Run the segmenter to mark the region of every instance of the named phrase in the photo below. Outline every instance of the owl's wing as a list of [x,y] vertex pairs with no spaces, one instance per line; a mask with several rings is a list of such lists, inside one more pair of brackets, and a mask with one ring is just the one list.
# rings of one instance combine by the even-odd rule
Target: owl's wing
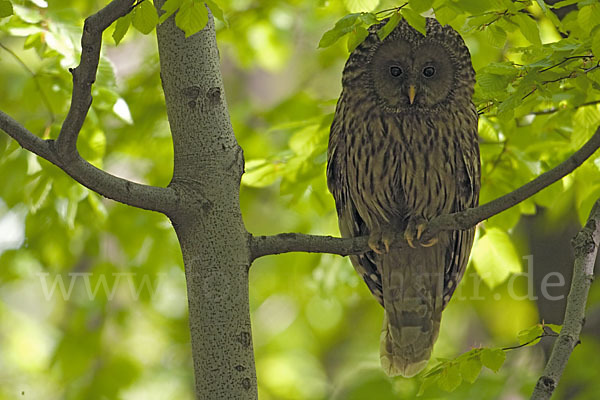
[[[480,179],[480,165],[479,150],[477,142],[477,129],[469,132],[470,136],[468,140],[458,147],[456,156],[457,174],[457,195],[454,210],[451,212],[458,212],[467,208],[476,207],[479,201]],[[459,231],[454,231],[452,235],[452,241],[453,245],[447,255],[444,279],[443,308],[447,305],[464,273],[467,265],[470,252],[474,238],[475,228]]]
[[[328,152],[327,175],[328,187],[335,200],[339,226],[342,237],[355,237],[369,234],[365,223],[359,214],[351,198],[349,190],[347,165],[346,137],[347,133],[343,128],[344,112],[343,108],[342,93],[332,125],[329,139]],[[382,306],[383,300],[381,278],[374,261],[375,254],[370,251],[360,255],[350,256],[351,261],[357,271],[363,278],[368,287]]]

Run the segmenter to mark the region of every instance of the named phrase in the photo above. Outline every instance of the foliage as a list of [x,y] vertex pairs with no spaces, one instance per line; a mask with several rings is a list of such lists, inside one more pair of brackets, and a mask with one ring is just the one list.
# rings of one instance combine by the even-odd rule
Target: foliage
[[[391,23],[401,16],[418,28],[431,7],[440,22],[450,24],[462,34],[472,54],[477,76],[475,103],[481,112],[482,204],[512,190],[559,163],[588,139],[600,122],[600,19],[597,1],[562,1],[551,6],[541,1],[467,0],[408,1],[406,6],[385,0],[351,0],[323,2],[225,0],[207,4],[215,16],[227,95],[233,125],[247,161],[240,201],[248,230],[259,235],[289,231],[337,234],[334,206],[326,187],[324,174],[328,131],[339,90],[343,62],[372,25],[389,16]],[[53,166],[23,151],[4,134],[0,134],[0,382],[0,399],[14,399],[22,392],[31,398],[60,399],[121,398],[192,398],[192,381],[184,280],[177,240],[166,217],[110,202],[79,186]],[[377,361],[381,310],[345,259],[324,255],[285,255],[261,259],[253,265],[250,278],[253,331],[261,399],[315,399],[412,398],[421,390],[422,398],[493,398],[528,395],[542,366],[540,346],[505,352],[495,347],[519,339],[520,344],[540,335],[540,325],[517,336],[525,328],[539,322],[536,306],[528,291],[522,255],[528,254],[527,242],[519,238],[519,220],[544,206],[550,221],[565,221],[574,208],[580,221],[586,217],[594,200],[600,196],[599,157],[524,203],[482,224],[471,267],[446,311],[434,357],[440,361],[416,380],[388,379],[381,374]],[[155,39],[149,34],[163,19],[148,0],[144,0],[106,32],[103,55],[93,93],[94,101],[77,146],[85,158],[99,167],[142,182],[166,186],[172,174],[172,149],[161,90]],[[83,20],[106,3],[73,0],[35,1],[0,1],[0,83],[3,89],[0,107],[42,138],[55,138],[69,106],[71,79],[68,69],[78,63]],[[599,384],[591,371],[600,368],[597,358],[578,348],[565,374],[565,387],[575,383],[586,393],[595,393]],[[162,8],[167,14],[177,12],[178,24],[188,36],[203,28],[207,14],[196,0],[168,0]],[[552,13],[570,5],[577,5],[561,20]],[[592,287],[591,309],[600,304],[598,290]],[[584,338],[584,346],[598,347],[597,338]],[[73,283],[70,297],[61,293],[61,278],[67,291]]]

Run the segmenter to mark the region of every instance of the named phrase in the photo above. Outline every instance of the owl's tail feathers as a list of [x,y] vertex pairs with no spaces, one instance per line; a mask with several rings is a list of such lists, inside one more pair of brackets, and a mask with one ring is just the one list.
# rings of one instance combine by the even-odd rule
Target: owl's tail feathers
[[439,330],[439,320],[434,322],[426,329],[422,326],[406,326],[396,327],[390,326],[387,314],[387,312],[384,312],[384,318],[380,341],[380,360],[382,368],[388,376],[395,376],[412,377],[421,371],[425,368],[430,358],[434,343],[437,338]]

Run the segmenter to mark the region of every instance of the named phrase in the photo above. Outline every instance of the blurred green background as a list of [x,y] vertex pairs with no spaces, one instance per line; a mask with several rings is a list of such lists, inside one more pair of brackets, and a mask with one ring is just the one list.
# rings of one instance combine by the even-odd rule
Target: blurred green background
[[[108,201],[75,183],[59,169],[29,153],[3,133],[0,137],[0,399],[193,399],[193,380],[184,275],[178,243],[167,217]],[[326,188],[325,169],[328,130],[341,84],[341,73],[348,54],[345,36],[328,48],[318,49],[319,39],[342,17],[351,12],[383,10],[400,5],[386,0],[277,1],[219,0],[229,25],[216,21],[222,69],[233,126],[247,163],[241,190],[241,206],[248,231],[258,235],[291,232],[338,235],[334,204]],[[535,2],[436,0],[433,5],[439,19],[461,31],[471,52],[478,79],[475,101],[481,111],[482,202],[487,202],[515,188],[562,161],[591,136],[600,122],[599,105],[580,106],[600,99],[600,71],[596,69],[600,47],[600,5],[595,1],[571,2],[560,22]],[[414,399],[420,385],[420,379],[386,378],[379,368],[379,336],[383,312],[345,258],[328,255],[288,254],[257,259],[250,271],[250,300],[260,399]],[[597,154],[579,170],[520,205],[481,224],[470,268],[445,312],[431,365],[476,347],[501,347],[518,344],[517,333],[542,321],[560,325],[572,267],[572,252],[568,244],[600,194],[600,158]],[[154,185],[167,186],[172,172],[172,147],[160,83],[155,36],[131,31],[117,47],[107,29],[102,59],[93,93],[95,99],[77,145],[82,155],[93,164],[119,176]],[[72,84],[68,68],[78,64],[82,19],[106,5],[105,1],[12,1],[14,15],[0,19],[0,108],[41,137],[55,139],[68,109]],[[435,385],[424,390],[422,399],[527,399],[543,367],[552,339],[537,345],[507,352],[506,364],[496,373],[484,368],[475,384],[464,383],[450,393]],[[600,391],[600,288],[593,284],[582,344],[575,349],[555,398],[595,399]]]

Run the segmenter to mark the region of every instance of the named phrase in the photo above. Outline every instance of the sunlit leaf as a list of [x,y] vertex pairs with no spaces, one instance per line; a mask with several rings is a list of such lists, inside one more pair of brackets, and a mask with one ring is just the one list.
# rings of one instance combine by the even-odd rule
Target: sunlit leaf
[[357,28],[348,35],[348,51],[351,52],[367,37],[369,33],[366,28],[362,27],[363,26],[358,26]]
[[528,41],[533,44],[539,46],[541,45],[541,41],[539,33],[539,29],[536,21],[532,19],[529,15],[523,13],[519,13],[513,17],[514,21],[519,25],[519,30]]
[[377,31],[377,34],[380,40],[382,41],[391,33],[401,20],[402,19],[402,15],[396,11],[389,19],[386,24]]
[[[184,1],[184,0],[166,0],[163,4],[161,8],[164,12],[160,17],[159,19],[159,23],[162,23],[161,24],[178,10],[181,6],[181,5]],[[185,1],[189,1],[190,0],[186,0]]]
[[463,380],[470,383],[474,383],[478,377],[482,368],[482,362],[479,355],[470,357],[460,362],[459,367],[460,373]]
[[521,331],[517,334],[517,338],[520,346],[521,345],[527,344],[531,345],[535,344],[539,342],[539,338],[544,332],[543,326],[541,324],[537,324],[529,328]]
[[445,391],[450,392],[454,391],[461,383],[462,379],[459,369],[457,365],[453,365],[445,368],[441,373],[437,381],[439,387]]
[[402,15],[411,26],[424,35],[426,35],[426,19],[418,13],[408,8],[404,8],[400,11]]
[[594,3],[585,6],[580,9],[578,15],[577,20],[581,28],[590,33],[594,27],[600,23],[600,4],[597,2],[592,2]]
[[348,11],[352,13],[361,12],[367,12],[371,11],[375,9],[379,3],[379,0],[343,0],[343,2]]
[[156,26],[158,22],[158,15],[156,9],[152,3],[148,0],[144,0],[142,3],[135,7],[132,13],[132,25],[139,31],[144,34],[148,34],[153,31]]
[[506,358],[505,352],[501,349],[492,349],[486,348],[482,349],[481,356],[481,361],[483,365],[495,372],[497,372],[503,364]]
[[595,33],[592,40],[591,48],[594,55],[597,59],[600,59],[600,29],[598,29]]
[[434,1],[432,0],[409,0],[408,2],[411,9],[418,13],[422,13],[429,10],[432,6]]
[[228,25],[228,22],[224,15],[223,11],[219,6],[218,4],[211,0],[204,0],[207,5],[211,11],[215,18],[219,19],[227,25]]
[[204,2],[190,0],[186,0],[181,6],[175,17],[175,21],[178,27],[185,32],[186,38],[204,29],[208,21],[208,13]]
[[361,14],[356,13],[354,14],[350,14],[345,16],[336,22],[335,26],[330,30],[324,33],[319,43],[318,47],[323,48],[328,47],[332,45],[340,38],[350,32],[352,32],[357,21]]
[[112,36],[117,46],[123,38],[127,32],[131,24],[131,13],[130,13],[122,17],[117,20],[114,31]]
[[489,228],[481,238],[475,243],[472,255],[474,266],[483,281],[491,288],[495,287],[506,280],[511,273],[517,273],[521,271],[521,263],[510,238],[506,232],[497,228]]

